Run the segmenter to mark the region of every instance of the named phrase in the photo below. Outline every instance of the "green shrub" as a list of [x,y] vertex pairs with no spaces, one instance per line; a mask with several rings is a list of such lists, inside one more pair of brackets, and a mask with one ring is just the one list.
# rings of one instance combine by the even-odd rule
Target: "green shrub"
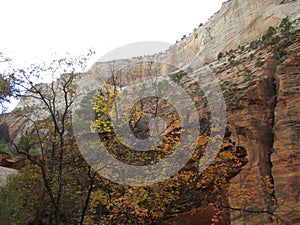
[[170,75],[171,80],[177,83],[179,83],[183,77],[187,75],[188,74],[184,71],[179,71],[178,73]]
[[280,50],[279,53],[280,58],[288,55],[288,52],[284,50]]
[[289,36],[291,31],[292,23],[289,19],[288,15],[287,17],[283,18],[279,26],[279,31],[280,31],[282,36],[285,37]]
[[254,40],[256,41],[252,41],[250,44],[250,47],[251,49],[255,49],[259,48],[259,47],[261,43],[261,41],[259,40]]
[[25,187],[29,182],[25,180],[31,180],[31,174],[27,173],[21,173],[20,175],[12,176],[8,177],[7,184],[4,186],[0,186],[0,213],[1,217],[0,221],[0,225],[24,225],[28,219],[33,208],[34,203],[33,199],[35,199],[36,194],[34,189],[31,190]]
[[275,28],[271,26],[270,26],[267,31],[262,37],[262,40],[263,44],[268,45],[272,44],[273,43],[273,39],[272,38],[277,32]]
[[263,64],[262,60],[260,59],[262,58],[258,58],[255,64],[256,67],[261,67]]
[[219,61],[221,58],[223,58],[224,54],[221,52],[220,52],[217,57]]

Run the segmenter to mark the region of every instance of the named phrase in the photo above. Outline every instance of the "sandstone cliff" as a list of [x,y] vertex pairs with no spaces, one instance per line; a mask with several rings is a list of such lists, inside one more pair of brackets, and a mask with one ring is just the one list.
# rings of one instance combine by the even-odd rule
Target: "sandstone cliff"
[[[297,224],[299,221],[299,217],[296,212],[299,212],[299,174],[295,171],[299,170],[299,153],[298,149],[299,141],[299,127],[296,122],[299,117],[299,71],[300,38],[298,38],[296,42],[291,45],[282,44],[285,51],[289,52],[287,59],[283,62],[278,63],[278,59],[274,55],[274,49],[265,49],[254,53],[256,59],[250,60],[226,70],[220,74],[220,79],[237,81],[236,86],[226,86],[226,90],[233,91],[232,98],[227,98],[227,111],[228,127],[233,133],[232,139],[247,149],[249,162],[238,176],[230,182],[244,186],[253,191],[260,189],[260,184],[253,182],[256,180],[269,180],[275,188],[275,192],[258,192],[256,195],[258,201],[253,205],[259,205],[262,210],[274,207],[279,215],[289,219],[287,224]],[[247,224],[264,224],[276,221],[278,222],[278,218],[263,217],[262,215],[250,215],[247,219],[242,219],[233,213],[236,217],[232,220],[232,224],[240,224],[243,220]],[[239,197],[233,189],[232,193],[235,199],[231,199],[232,206],[239,202]],[[260,57],[264,58],[263,64],[258,66],[257,61]],[[274,203],[274,198],[284,202],[280,203]],[[273,204],[283,204],[277,208]]]
[[[232,0],[223,4],[221,10],[209,19],[205,25],[201,26],[192,34],[172,46],[164,53],[146,58],[147,60],[156,59],[165,63],[160,70],[160,74],[165,74],[176,71],[196,58],[207,63],[218,79],[226,102],[227,118],[227,127],[232,133],[231,139],[238,145],[246,148],[248,156],[248,163],[237,176],[232,179],[228,199],[232,208],[231,213],[231,224],[300,224],[299,208],[300,192],[300,154],[299,150],[300,140],[300,128],[299,124],[300,112],[299,100],[300,96],[300,41],[299,37],[292,40],[284,39],[275,45],[265,47],[258,50],[245,47],[241,47],[259,38],[272,26],[277,27],[284,16],[290,16],[291,20],[300,17],[300,1],[276,0],[254,0],[250,1]],[[27,120],[13,114],[1,116],[1,121],[6,121],[9,125],[12,139],[16,140],[20,133],[28,128]],[[179,224],[183,217],[191,220],[196,224],[203,224],[202,215],[211,215],[213,209],[209,206],[206,213],[196,213],[192,216],[188,213],[184,213],[175,218],[170,218],[170,224]],[[130,76],[120,72],[118,76],[119,85],[124,86],[140,82],[146,77],[145,72],[135,76]],[[120,67],[131,64],[143,67],[145,58],[140,59],[122,60],[113,63]],[[250,192],[255,193],[254,201],[246,200],[235,191],[237,186],[246,193]],[[95,66],[109,77],[111,63],[99,63]],[[26,99],[18,105],[17,110],[22,111],[25,106],[34,108],[30,100]],[[218,52],[228,53],[231,49],[236,49],[233,59],[230,54],[217,61]],[[271,189],[263,188],[267,183]],[[247,202],[246,206],[240,205]],[[278,58],[278,52],[282,53]],[[203,65],[199,64],[197,69]],[[89,85],[87,80],[87,89]]]

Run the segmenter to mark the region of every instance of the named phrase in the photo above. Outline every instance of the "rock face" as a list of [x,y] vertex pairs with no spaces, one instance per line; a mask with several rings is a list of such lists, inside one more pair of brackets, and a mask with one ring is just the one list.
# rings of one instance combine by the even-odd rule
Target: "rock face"
[[[268,0],[264,1],[256,0],[251,1],[235,0],[231,0],[223,4],[219,12],[215,13],[205,24],[200,26],[195,32],[170,47],[166,52],[142,58],[122,60],[116,61],[114,67],[120,67],[131,64],[141,68],[148,61],[154,60],[164,64],[160,70],[160,74],[168,74],[185,66],[192,62],[201,64],[205,63],[209,63],[215,60],[220,52],[224,53],[250,43],[250,42],[259,38],[265,33],[270,26],[277,27],[284,17],[289,16],[292,20],[300,16],[300,1]],[[133,81],[142,82],[147,73],[136,75],[135,79],[131,73],[129,77],[126,73],[121,74],[120,84],[123,86],[133,82]],[[111,72],[110,70],[109,63],[99,63],[97,66],[101,74],[109,76]]]
[[6,182],[7,177],[11,175],[13,175],[17,173],[17,170],[3,167],[0,167],[0,185],[4,185]]
[[[277,104],[275,110],[275,119],[273,128],[274,136],[274,142],[273,147],[275,151],[271,158],[273,165],[272,173],[274,178],[275,186],[275,193],[290,203],[282,207],[282,215],[287,216],[292,209],[299,212],[300,210],[299,204],[300,198],[300,153],[299,149],[300,141],[300,126],[299,122],[300,114],[300,66],[300,43],[292,47],[295,48],[295,54],[291,57],[281,66],[277,70],[275,75],[277,86]],[[300,216],[293,215],[291,218],[292,224],[296,224],[300,223]]]
[[[213,205],[211,205],[204,207],[200,207],[192,213],[187,212],[182,214],[180,217],[171,218],[163,223],[165,225],[182,224],[194,225],[207,224],[211,224],[217,210]],[[225,213],[225,218],[220,222],[215,224],[222,225],[226,225],[229,223],[230,219],[230,215],[226,214]]]
[[196,57],[206,62],[210,62],[216,59],[219,52],[225,53],[231,49],[235,49],[261,37],[263,33],[265,33],[270,26],[276,27],[284,17],[289,16],[293,19],[299,17],[299,13],[300,5],[299,1],[266,0],[266,1],[255,0],[251,1],[235,0],[231,0],[225,3],[224,2],[220,11],[210,18],[205,25],[201,26],[192,34],[171,47],[164,55],[160,56],[173,64],[180,66],[186,65],[189,62]]
[[33,113],[30,111],[13,111],[15,112],[0,115],[0,124],[6,122],[8,125],[10,139],[15,143],[17,143],[19,140],[21,136],[21,134],[30,129],[30,127],[32,124],[29,119],[32,117]]
[[11,157],[10,155],[6,154],[4,154],[0,153],[0,166],[8,168],[17,169],[19,169],[25,166],[25,158],[19,158]]
[[236,0],[232,0],[224,3],[222,9],[207,22],[203,28],[206,32],[201,32],[200,38],[203,37],[199,51],[201,56],[205,59],[215,59],[218,53],[227,51],[231,49],[236,49],[239,45],[242,46],[260,37],[271,26],[275,26],[280,23],[281,19],[288,15],[292,18],[298,17],[299,13],[299,1],[294,1],[270,0],[263,1],[257,0],[250,1]]
[[[249,162],[236,177],[232,179],[228,198],[231,208],[231,224],[300,224],[300,153],[299,149],[300,139],[300,38],[293,40],[283,40],[274,47],[266,47],[260,50],[238,50],[233,61],[230,61],[228,57],[216,61],[219,52],[226,52],[244,45],[262,36],[270,26],[276,27],[285,16],[290,16],[291,20],[300,17],[300,1],[284,0],[232,0],[223,4],[221,10],[217,13],[204,25],[199,27],[193,34],[170,47],[165,53],[141,59],[123,60],[115,62],[119,66],[131,64],[143,67],[143,60],[151,60],[156,59],[167,64],[159,68],[161,74],[172,72],[196,59],[203,61],[209,65],[223,90],[227,111],[227,126],[232,134],[231,139],[238,145],[246,148]],[[18,135],[29,126],[24,118],[19,117],[15,114],[1,115],[0,122],[6,121],[9,125],[10,135],[13,140],[17,140]],[[170,224],[210,224],[210,220],[204,223],[202,219],[203,213],[197,212],[192,215],[184,213],[170,219]],[[124,73],[118,75],[119,85],[125,86],[134,82],[142,82],[147,75],[143,72],[135,76]],[[109,76],[110,63],[99,63],[95,66],[105,74]],[[30,107],[30,100],[26,100],[17,107],[22,111],[25,105]],[[209,206],[205,215],[211,215],[213,208]],[[251,193],[251,198],[245,198],[245,193]],[[283,55],[285,57],[278,57],[278,52]]]
[[[247,149],[249,162],[243,169],[239,176],[231,180],[232,184],[238,184],[248,186],[249,190],[253,192],[258,189],[261,184],[255,182],[258,180],[268,180],[276,189],[270,192],[261,190],[256,194],[257,201],[254,205],[259,205],[260,210],[265,210],[270,208],[285,219],[286,224],[299,224],[299,215],[293,212],[299,212],[299,153],[298,146],[300,142],[299,136],[300,130],[298,125],[300,116],[299,105],[299,77],[300,73],[299,66],[300,42],[299,38],[295,43],[289,46],[284,46],[285,51],[289,52],[289,57],[282,63],[277,63],[272,49],[264,50],[254,53],[256,57],[263,56],[265,61],[261,67],[255,67],[254,62],[248,61],[243,70],[236,68],[230,71],[230,76],[239,76],[235,74],[247,71],[252,71],[253,79],[249,89],[242,88],[243,84],[239,81],[240,95],[237,101],[233,101],[227,104],[228,121],[228,125],[233,133],[233,140]],[[245,216],[248,213],[242,213],[243,219],[239,218],[237,214],[233,212],[232,224],[239,224],[245,222],[248,224],[262,224],[276,222],[285,224],[277,218],[270,216],[257,215]],[[231,199],[231,206],[240,204],[243,200],[239,198],[237,194],[232,191],[235,199]]]

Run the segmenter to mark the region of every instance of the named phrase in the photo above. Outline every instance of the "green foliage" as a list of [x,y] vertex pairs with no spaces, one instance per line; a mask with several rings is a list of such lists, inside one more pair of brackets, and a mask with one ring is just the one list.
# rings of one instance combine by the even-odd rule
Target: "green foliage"
[[[292,33],[293,23],[295,23],[298,21],[291,22],[289,19],[289,17],[284,17],[286,18],[283,18],[280,24],[277,28],[275,28],[272,26],[270,26],[266,32],[261,38],[262,39],[255,40],[250,43],[250,48],[253,49],[258,49],[258,48],[270,45],[273,45],[279,42],[282,38],[289,37]],[[280,32],[280,34],[277,33]]]
[[178,73],[170,75],[171,80],[177,83],[179,83],[182,79],[182,78],[186,76],[188,74],[184,71],[179,71]]
[[76,114],[80,119],[81,117],[80,122],[77,121],[73,121],[72,126],[73,124],[74,129],[78,130],[82,130],[84,132],[90,131],[90,122],[88,121],[94,120],[96,116],[95,111],[93,108],[93,102],[94,98],[96,95],[96,91],[93,91],[86,94],[80,103],[80,107],[76,110]]
[[16,149],[9,143],[1,143],[0,141],[0,152],[2,152],[13,156],[16,155],[17,155]]
[[286,50],[281,50],[283,49],[279,50],[278,57],[279,57],[278,64],[281,64],[287,59],[288,53]]
[[280,50],[279,52],[279,56],[280,58],[288,55],[288,52],[285,50]]
[[291,32],[291,28],[293,23],[289,20],[289,19],[288,15],[287,17],[283,18],[279,26],[279,31],[280,31],[282,36],[284,37],[288,37],[289,36]]
[[[27,161],[25,167],[18,171],[18,174],[9,178],[6,185],[2,187],[0,185],[0,213],[1,217],[0,221],[0,225],[23,225],[34,220],[38,223],[49,224],[49,213],[54,209],[43,179],[43,175],[39,166]],[[76,147],[73,139],[67,140],[69,145],[65,149],[62,173],[63,187],[61,194],[63,197],[60,204],[60,216],[64,216],[59,224],[79,224],[81,218],[81,214],[84,202],[86,201],[88,188],[90,182],[88,166],[85,163]],[[54,168],[58,168],[59,164],[50,160],[51,152],[47,152],[44,156],[46,173],[49,174],[48,183],[55,196],[57,196],[59,190],[56,185],[59,175],[58,170],[52,170],[49,168],[52,164]],[[44,159],[35,156],[40,163]],[[52,220],[52,224],[58,224]]]
[[217,55],[218,60],[222,59],[224,55],[222,52],[219,52],[218,57]]
[[5,186],[0,186],[0,213],[1,217],[0,221],[0,225],[12,225],[10,224],[19,225],[27,224],[26,223],[32,212],[32,210],[36,209],[35,205],[38,201],[38,190],[35,185],[38,181],[31,179],[36,176],[36,172],[34,168],[25,167],[20,171],[18,175],[9,177]]
[[227,56],[228,54],[228,62],[229,60],[230,64],[234,64],[234,59],[236,58],[236,54],[235,53],[237,52],[231,49],[228,53]]
[[262,37],[263,42],[264,41],[270,38],[275,34],[277,33],[276,29],[272,26],[270,26],[267,31]]
[[242,46],[239,45],[238,48],[243,52],[245,50],[245,46],[244,45]]
[[253,49],[258,49],[261,43],[261,41],[259,40],[255,40],[250,43],[250,48]]
[[248,68],[246,68],[245,71],[247,74],[251,74],[253,72]]
[[279,37],[278,36],[274,37],[274,36],[277,32],[277,31],[274,27],[270,26],[267,31],[262,37],[262,41],[264,45],[272,45],[278,42],[279,41]]
[[263,64],[263,62],[261,58],[258,58],[255,64],[256,67],[261,67]]
[[20,139],[17,145],[17,147],[23,151],[27,152],[28,153],[31,149],[32,151],[32,149],[36,143],[33,142],[35,142],[34,139],[35,139],[33,135],[30,135],[26,133],[27,134],[22,134]]

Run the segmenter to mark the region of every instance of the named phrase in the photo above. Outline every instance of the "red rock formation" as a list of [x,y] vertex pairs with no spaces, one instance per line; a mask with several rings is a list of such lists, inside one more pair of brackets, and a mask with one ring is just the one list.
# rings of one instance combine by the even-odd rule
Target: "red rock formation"
[[300,215],[299,217],[300,206],[300,152],[299,148],[300,144],[300,122],[299,124],[300,113],[300,38],[297,43],[289,47],[288,50],[294,52],[287,60],[277,67],[276,75],[275,75],[277,86],[277,104],[275,110],[275,118],[273,130],[274,134],[274,142],[273,147],[275,151],[271,158],[273,165],[272,173],[274,178],[275,186],[275,194],[286,201],[283,205],[280,211],[280,215],[284,217],[288,217],[291,224],[300,224]]
[[0,166],[14,169],[19,169],[25,166],[25,158],[13,157],[10,156],[5,154],[0,154]]
[[[240,51],[233,63],[228,63],[228,58],[213,62],[210,67],[215,73],[223,90],[224,96],[226,100],[228,127],[232,134],[231,139],[238,145],[244,146],[247,150],[249,162],[238,175],[232,179],[229,198],[230,206],[236,209],[231,211],[231,224],[300,224],[300,198],[300,150],[300,122],[300,41],[299,39],[290,44],[288,40],[284,40],[276,46],[268,46],[261,50]],[[269,26],[277,26],[287,14],[295,18],[299,16],[299,1],[271,0],[262,1],[258,0],[248,1],[232,0],[224,4],[220,12],[211,18],[205,26],[201,27],[192,35],[174,45],[164,54],[159,57],[178,66],[185,64],[198,53],[208,64],[214,60],[219,52],[225,52],[250,42],[262,36]],[[210,224],[215,209],[211,206],[201,206],[191,216],[191,212],[184,212],[169,220],[167,224]],[[9,125],[11,138],[15,140],[26,125],[25,119],[12,114],[3,116],[1,121],[6,121]],[[120,83],[125,86],[134,81],[141,81],[145,75],[138,74],[130,77],[124,73],[120,78]],[[252,195],[248,205],[242,204],[246,199],[239,193],[240,189]],[[287,54],[283,62],[278,57],[277,50],[284,50]],[[109,65],[104,63],[98,65],[102,72],[108,72]],[[160,69],[165,72],[174,71],[173,66]],[[119,61],[119,65],[126,65],[128,61]],[[137,62],[139,66],[144,62]]]
[[213,204],[205,207],[200,207],[194,211],[188,212],[183,213],[178,216],[174,218],[169,219],[163,222],[163,225],[195,225],[212,224],[214,220],[215,221],[217,221],[213,223],[216,225],[226,225],[231,222],[230,221],[230,215],[228,212],[222,214],[222,217],[217,220],[218,216],[216,218],[216,212],[217,214],[218,210]]

